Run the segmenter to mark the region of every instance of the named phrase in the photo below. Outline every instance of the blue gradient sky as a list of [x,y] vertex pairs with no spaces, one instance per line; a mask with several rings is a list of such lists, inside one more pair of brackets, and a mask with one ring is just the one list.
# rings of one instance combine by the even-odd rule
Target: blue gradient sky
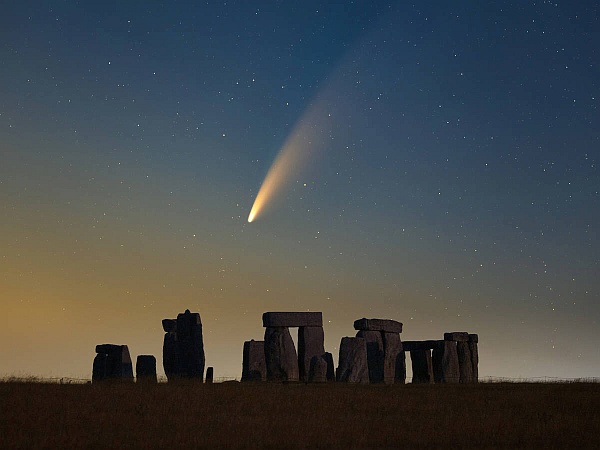
[[[132,355],[151,353],[162,361],[162,320],[190,308],[203,316],[207,365],[215,367],[215,376],[240,377],[243,340],[262,338],[261,313],[270,310],[318,310],[324,313],[326,346],[336,360],[340,338],[354,333],[352,322],[359,317],[389,318],[404,322],[403,340],[441,338],[444,331],[469,331],[480,335],[480,375],[514,377],[599,377],[600,266],[598,257],[600,116],[598,112],[600,27],[596,2],[430,2],[422,6],[395,2],[140,2],[48,2],[11,3],[0,15],[0,211],[0,313],[0,375],[24,375],[89,377],[96,343],[128,344]],[[314,129],[319,141],[305,168],[291,177],[280,201],[249,225],[246,217],[274,157],[299,123]]]

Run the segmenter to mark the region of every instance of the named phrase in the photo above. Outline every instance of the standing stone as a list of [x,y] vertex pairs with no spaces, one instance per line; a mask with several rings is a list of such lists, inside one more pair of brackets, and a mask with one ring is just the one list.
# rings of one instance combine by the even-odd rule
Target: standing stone
[[413,375],[412,382],[413,384],[426,383],[434,383],[434,378],[431,351],[428,349],[418,349],[410,351]]
[[152,355],[138,355],[136,361],[136,376],[137,382],[157,383],[156,362],[156,358]]
[[167,332],[164,337],[163,348],[163,366],[167,379],[171,380],[176,377],[177,377],[180,371],[179,364],[178,352],[177,343],[177,336],[176,332]]
[[287,327],[267,327],[265,331],[264,346],[267,381],[299,381],[299,376],[298,359],[292,338]]
[[206,371],[206,378],[205,382],[208,384],[212,384],[213,383],[214,371],[213,367],[208,367]]
[[459,367],[459,379],[460,383],[473,383],[472,362],[469,346],[469,342],[461,342],[457,342],[457,352]]
[[326,378],[328,382],[335,381],[335,370],[334,366],[333,357],[331,353],[329,352],[325,352],[322,357],[323,357],[327,364],[327,367]]
[[361,383],[369,383],[369,370],[367,360],[367,343],[365,339],[361,337],[344,337],[341,341],[339,353],[339,364],[336,378],[338,382]]
[[311,362],[313,357],[317,356],[320,358],[324,353],[324,332],[322,327],[308,326],[301,326],[298,331],[298,354],[299,376],[301,381],[308,382]]
[[432,355],[432,359],[434,374],[434,379],[436,383],[458,383],[460,378],[458,359],[456,342],[445,340],[443,341],[439,341],[438,346],[433,349]]
[[323,356],[313,356],[310,363],[310,369],[309,373],[308,382],[315,383],[323,383],[327,382],[327,374],[328,364]]
[[393,384],[395,381],[404,383],[405,377],[405,364],[404,353],[399,333],[382,332],[383,350],[383,380],[385,384]]
[[106,379],[118,379],[128,381],[133,381],[133,370],[132,363],[127,345],[102,344],[96,346],[96,351],[100,356],[97,355],[94,360],[92,378],[93,381],[100,381]]
[[478,334],[469,334],[469,342],[468,342],[470,354],[471,355],[472,373],[473,382],[476,383],[478,382],[478,364],[479,360],[478,355]]
[[380,383],[384,381],[384,355],[383,340],[381,332],[377,331],[371,331],[359,330],[356,336],[365,339],[367,350],[367,356],[369,375],[369,379],[371,383]]
[[243,353],[242,382],[251,381],[266,381],[266,373],[264,341],[256,341],[252,340],[244,342]]
[[178,314],[177,319],[177,352],[179,359],[179,375],[190,378],[198,378],[202,379],[204,374],[205,358],[203,343],[202,326],[200,315],[187,310],[183,313]]

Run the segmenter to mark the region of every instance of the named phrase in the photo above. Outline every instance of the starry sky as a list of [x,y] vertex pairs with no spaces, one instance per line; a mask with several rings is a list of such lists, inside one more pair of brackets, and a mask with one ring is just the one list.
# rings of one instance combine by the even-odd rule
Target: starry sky
[[[337,359],[340,338],[354,335],[353,320],[363,317],[388,318],[404,322],[403,340],[436,339],[451,330],[480,334],[480,377],[600,377],[600,270],[598,230],[600,219],[599,5],[592,1],[397,2],[341,1],[116,1],[90,2],[47,0],[4,4],[0,17],[0,375],[90,378],[96,343],[128,344],[131,354],[155,354],[162,375],[162,320],[190,308],[202,316],[207,366],[215,366],[215,377],[240,377],[243,341],[263,338],[261,316],[264,311],[323,311],[326,349]],[[247,216],[273,160],[295,132],[302,161],[287,177],[274,202],[250,224]]]

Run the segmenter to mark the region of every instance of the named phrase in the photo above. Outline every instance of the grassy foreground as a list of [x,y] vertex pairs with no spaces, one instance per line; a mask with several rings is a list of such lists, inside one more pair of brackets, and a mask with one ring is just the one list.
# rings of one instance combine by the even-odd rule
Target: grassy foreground
[[250,384],[228,383],[205,385],[193,383],[146,385],[137,384],[67,385],[33,382],[0,382],[0,448],[219,448],[280,448],[303,447],[356,448],[386,447],[391,448],[600,448],[600,383],[481,383],[477,385],[396,385],[392,386],[273,384]]

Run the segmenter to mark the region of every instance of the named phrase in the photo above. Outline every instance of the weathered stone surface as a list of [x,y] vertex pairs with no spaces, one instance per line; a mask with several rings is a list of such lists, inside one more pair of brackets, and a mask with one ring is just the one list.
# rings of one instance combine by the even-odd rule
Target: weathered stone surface
[[265,349],[264,346],[264,341],[256,341],[252,340],[244,342],[243,353],[243,359],[242,376],[241,381],[245,382],[250,381],[266,381]]
[[341,382],[358,383],[369,383],[369,373],[367,359],[367,344],[365,339],[360,337],[345,337],[341,339],[339,354],[339,363],[336,376],[337,381]]
[[322,327],[323,325],[321,312],[265,312],[262,317],[263,323],[263,327]]
[[431,350],[439,345],[440,340],[427,340],[423,341],[402,341],[403,347],[404,352],[411,352],[417,350]]
[[173,379],[171,378],[176,377],[179,372],[177,342],[177,336],[175,332],[170,332],[165,334],[164,338],[163,347],[163,367],[166,375],[168,379]]
[[406,370],[405,369],[405,362],[404,353],[399,333],[382,332],[384,356],[383,367],[383,381],[387,384],[392,384],[396,382],[400,382],[404,383]]
[[267,327],[265,331],[264,347],[267,381],[298,381],[299,377],[298,360],[296,350],[288,328],[286,327]]
[[163,330],[166,332],[176,332],[177,328],[177,320],[175,319],[163,319],[162,322]]
[[136,361],[136,376],[137,382],[142,382],[157,383],[156,358],[152,355],[138,355]]
[[465,342],[469,341],[469,334],[466,332],[447,332],[449,333],[444,333],[444,340],[449,341],[461,342]]
[[468,335],[469,339],[469,343],[470,342],[478,343],[478,334],[470,334]]
[[402,333],[402,328],[403,324],[399,322],[393,320],[385,319],[370,319],[362,318],[354,321],[354,329],[357,330],[372,331],[376,331],[396,333]]
[[177,328],[176,335],[179,376],[191,378],[203,378],[205,365],[205,357],[203,343],[202,325],[199,313],[191,313],[188,309],[183,313],[178,314],[177,319]]
[[129,381],[133,381],[133,370],[132,363],[127,345],[102,344],[96,346],[97,355],[94,360],[92,378],[93,381],[99,381],[107,379],[119,379]]
[[478,382],[478,364],[479,360],[478,355],[478,345],[477,341],[469,341],[469,349],[471,357],[472,372],[473,382],[476,383]]
[[469,342],[457,342],[457,352],[459,367],[459,379],[460,383],[472,383],[473,381],[472,363],[470,350],[469,347]]
[[207,384],[211,384],[213,383],[214,371],[213,367],[208,367],[206,370],[206,376],[205,381]]
[[432,359],[434,375],[434,379],[436,383],[458,383],[460,378],[458,359],[456,342],[445,340],[440,342],[439,347],[433,349],[432,354]]
[[323,356],[313,356],[311,359],[309,372],[308,381],[312,383],[323,383],[327,382],[327,374],[328,364]]
[[369,379],[371,383],[380,383],[384,381],[384,353],[382,333],[378,331],[369,331],[361,330],[357,332],[357,337],[365,338],[367,350],[367,356],[369,375]]
[[327,364],[327,371],[326,375],[327,381],[335,381],[335,371],[333,357],[331,353],[327,352],[326,351],[323,355],[323,357]]
[[410,352],[413,376],[412,381],[413,384],[426,383],[433,383],[434,379],[432,361],[431,350],[427,349],[415,349]]
[[298,353],[299,375],[301,381],[307,382],[309,377],[310,365],[313,357],[317,356],[321,357],[324,353],[324,332],[322,327],[312,327],[304,326],[299,328],[298,333]]

